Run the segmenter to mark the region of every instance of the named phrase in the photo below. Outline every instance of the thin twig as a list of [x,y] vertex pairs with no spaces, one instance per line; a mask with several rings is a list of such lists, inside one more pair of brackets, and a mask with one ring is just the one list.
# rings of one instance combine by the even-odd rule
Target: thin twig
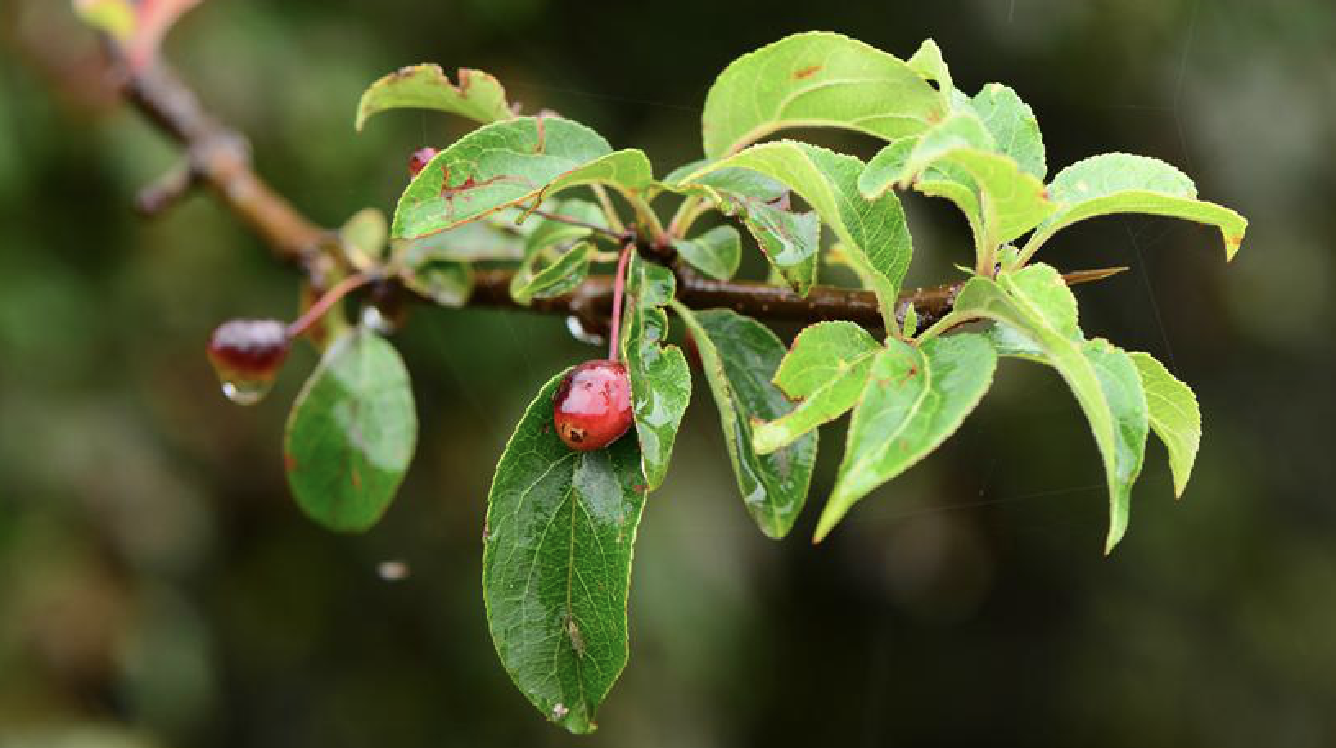
[[584,228],[602,234],[619,242],[626,242],[630,237],[626,231],[616,231],[590,222],[540,209],[535,208],[528,212],[549,220]]

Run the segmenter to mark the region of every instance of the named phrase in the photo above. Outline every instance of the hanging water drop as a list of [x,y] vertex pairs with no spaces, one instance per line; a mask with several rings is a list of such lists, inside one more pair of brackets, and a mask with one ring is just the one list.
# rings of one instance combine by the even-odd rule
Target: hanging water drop
[[288,353],[289,341],[286,324],[275,320],[232,320],[221,325],[214,331],[207,349],[209,358],[221,383],[223,394],[232,402],[242,405],[253,405],[259,402],[270,390],[278,372]]
[[566,320],[567,328],[571,335],[577,340],[584,343],[592,345],[604,345],[607,337],[587,328],[583,320],[578,315],[569,315]]
[[386,335],[393,333],[397,325],[376,306],[368,305],[361,310],[361,321],[362,325],[376,332]]
[[268,393],[272,387],[273,376],[265,380],[241,379],[221,379],[221,388],[224,396],[234,403],[245,406],[254,405],[261,401]]

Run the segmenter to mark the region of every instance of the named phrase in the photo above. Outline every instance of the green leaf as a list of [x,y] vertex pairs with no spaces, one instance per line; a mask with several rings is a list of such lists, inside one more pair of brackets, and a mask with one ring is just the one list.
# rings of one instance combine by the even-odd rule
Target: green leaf
[[790,446],[764,456],[753,452],[753,419],[776,420],[792,410],[792,405],[771,381],[786,350],[769,329],[752,319],[722,309],[694,312],[674,300],[671,307],[684,321],[697,346],[708,382],[719,411],[725,442],[745,506],[763,532],[774,539],[787,535],[805,502],[817,449],[817,433],[810,433],[794,441]]
[[441,261],[473,262],[478,261],[510,261],[521,260],[524,255],[524,237],[515,231],[504,228],[487,221],[477,221],[464,224],[449,230],[410,239],[396,239],[391,241],[392,250],[397,262],[411,268],[430,262]]
[[1106,552],[1125,534],[1130,508],[1130,491],[1142,469],[1148,432],[1148,405],[1137,367],[1127,352],[1101,338],[1085,342],[1081,350],[1098,375],[1102,392],[1113,419],[1114,427],[1114,454],[1113,467],[1117,484],[1127,488],[1112,497],[1110,539]]
[[733,61],[721,74],[708,93],[702,120],[705,154],[712,159],[732,154],[780,129],[795,127],[842,127],[889,139],[920,132],[944,113],[944,98],[905,62],[863,43],[834,33],[818,32],[792,35]]
[[439,260],[420,263],[411,269],[406,269],[401,276],[404,282],[410,289],[442,306],[451,307],[461,307],[466,304],[472,289],[474,276],[471,265],[463,262]]
[[708,187],[693,186],[681,188],[690,193],[698,193],[720,207],[726,214],[739,217],[757,242],[774,271],[778,272],[780,280],[804,296],[816,280],[821,236],[819,216],[813,211],[798,212],[790,209],[788,192],[784,186],[765,176],[749,169],[723,168],[710,174]]
[[918,462],[954,433],[990,387],[997,357],[985,338],[976,334],[958,334],[929,340],[918,346],[893,339],[876,355],[859,402],[851,419],[845,452],[835,486],[818,523],[813,540],[821,541],[858,500]]
[[628,304],[624,320],[622,338],[619,342],[631,384],[632,402],[646,485],[649,491],[657,489],[666,474],[679,425],[690,399],[691,387],[690,371],[684,353],[676,345],[667,345],[668,321],[663,308],[675,295],[675,278],[669,269],[643,260],[633,253],[628,270],[626,291]]
[[947,65],[944,60],[940,47],[931,39],[926,39],[919,48],[907,61],[907,65],[915,72],[924,78],[935,82],[939,91],[944,92],[951,92],[953,88],[953,81]]
[[399,108],[431,109],[459,115],[483,123],[509,119],[514,115],[507,102],[504,89],[494,77],[484,72],[463,68],[458,71],[459,85],[454,84],[439,66],[434,64],[421,64],[402,68],[377,80],[362,95],[357,110],[355,128],[360,131],[369,117],[382,111]]
[[836,321],[813,324],[800,332],[776,372],[774,382],[790,399],[803,399],[792,412],[774,421],[753,424],[753,447],[758,454],[767,454],[787,445],[824,423],[834,420],[854,405],[863,389],[874,355],[881,347],[864,329],[850,322]]
[[905,304],[903,315],[903,322],[901,330],[901,337],[906,340],[912,339],[916,334],[918,330],[918,314],[915,306],[911,301]]
[[1174,485],[1175,495],[1181,497],[1189,478],[1199,447],[1202,432],[1200,410],[1195,396],[1189,387],[1175,377],[1158,361],[1146,353],[1134,352],[1129,354],[1139,373],[1149,410],[1149,425],[1167,448]]
[[1110,526],[1105,550],[1110,552],[1125,532],[1132,485],[1139,473],[1146,432],[1146,404],[1134,366],[1125,353],[1101,341],[1084,341],[1077,325],[1076,300],[1056,270],[1044,264],[1035,264],[1014,272],[1001,272],[995,281],[978,275],[967,282],[956,300],[955,311],[933,329],[945,329],[955,320],[982,317],[1006,324],[1031,342],[1015,346],[1020,350],[1042,354],[1045,361],[1057,369],[1074,394],[1089,423],[1104,464],[1110,500]]
[[576,734],[593,731],[595,712],[625,665],[628,654],[626,605],[633,548],[645,498],[636,439],[621,438],[605,449],[578,453],[564,446],[552,426],[552,400],[565,372],[546,382],[525,413],[499,461],[489,495],[483,562],[483,588],[490,632],[501,661],[518,687],[543,715]]
[[[731,167],[750,169],[779,182],[805,199],[835,233],[849,255],[855,255],[871,272],[875,291],[886,307],[894,302],[910,260],[912,249],[910,236],[899,200],[892,192],[871,200],[864,199],[858,192],[857,184],[864,165],[856,158],[795,141],[777,141],[754,146],[691,175],[684,182],[710,188],[718,170]],[[886,321],[888,329],[894,329],[895,322],[893,313]]]
[[692,239],[675,240],[672,246],[682,258],[702,273],[717,280],[728,281],[736,272],[740,263],[740,238],[737,230],[730,226],[717,226]]
[[859,178],[859,190],[866,196],[877,196],[896,183],[913,185],[921,193],[950,199],[965,213],[975,234],[979,250],[985,251],[1012,240],[1036,226],[1056,209],[1046,198],[1042,182],[1023,171],[1012,157],[996,152],[996,141],[984,122],[972,112],[961,112],[953,115],[918,138],[910,149],[904,142],[892,143],[876,155]]
[[313,519],[328,528],[341,531],[364,531],[376,523],[389,505],[408,466],[415,447],[417,424],[407,371],[395,349],[381,337],[364,328],[348,332],[328,348],[294,403],[285,431],[285,458],[289,485],[300,507]]
[[339,237],[344,248],[346,257],[355,268],[365,270],[383,259],[388,235],[388,223],[383,212],[375,208],[365,208],[354,214],[339,230]]
[[581,124],[555,117],[523,117],[484,126],[465,136],[437,154],[409,184],[400,199],[394,217],[392,235],[397,238],[415,237],[450,229],[508,207],[526,202],[541,202],[545,196],[576,185],[606,183],[631,194],[651,184],[650,164],[640,151],[611,151],[604,138]]
[[[533,224],[526,237],[525,246],[525,256],[529,257],[542,250],[555,245],[589,237],[593,230],[584,225],[532,215],[524,223]],[[596,226],[604,226],[605,218],[600,207],[588,201],[579,199],[568,199],[552,205],[549,209],[553,215]]]
[[859,178],[858,185],[860,193],[867,199],[874,199],[892,189],[904,175],[910,164],[910,158],[919,142],[919,137],[907,137],[893,141],[878,151],[868,163]]
[[991,134],[998,152],[1015,160],[1022,171],[1040,180],[1044,179],[1047,172],[1045,148],[1037,121],[1032,109],[1011,88],[999,83],[992,83],[985,86],[972,100],[972,108]]
[[1120,213],[1141,213],[1179,218],[1215,226],[1222,232],[1227,259],[1232,259],[1242,242],[1248,221],[1232,210],[1216,204],[1197,200],[1195,186],[1190,178],[1171,165],[1153,158],[1122,153],[1108,153],[1075,163],[1059,172],[1048,187],[1049,198],[1060,207],[1035,232],[1022,251],[1021,259],[1027,259],[1049,238],[1060,229],[1087,218]]
[[[526,230],[523,259],[510,284],[510,294],[519,304],[527,304],[534,298],[548,298],[566,293],[580,285],[586,277],[595,247],[589,242],[583,240],[592,234],[592,229],[587,226],[530,214],[521,224],[521,229]],[[584,200],[570,199],[546,207],[556,216],[596,226],[604,225],[604,216],[599,206]]]
[[559,254],[547,264],[540,267],[539,262],[543,253],[534,254],[520,266],[512,277],[509,289],[512,298],[518,303],[527,305],[533,298],[549,298],[567,293],[580,285],[587,276],[594,245],[587,241],[577,241],[563,251],[557,248]]

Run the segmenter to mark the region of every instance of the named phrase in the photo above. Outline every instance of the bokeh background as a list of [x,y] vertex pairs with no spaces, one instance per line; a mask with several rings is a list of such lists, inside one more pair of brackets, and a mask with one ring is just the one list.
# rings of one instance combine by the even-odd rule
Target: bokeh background
[[[1336,744],[1336,482],[1333,472],[1333,161],[1336,144],[1336,6],[1324,0],[955,0],[933,3],[678,2],[658,5],[540,0],[209,2],[187,16],[166,49],[215,112],[253,137],[257,168],[317,221],[334,226],[363,206],[392,206],[410,149],[447,142],[461,131],[446,116],[387,114],[356,136],[350,122],[360,89],[391,68],[423,60],[492,70],[530,111],[547,106],[598,128],[617,146],[643,146],[662,171],[699,155],[699,110],[709,83],[731,58],[795,30],[840,30],[905,57],[928,35],[941,43],[959,85],[972,91],[993,79],[1012,84],[1039,114],[1052,169],[1109,149],[1156,155],[1189,171],[1204,197],[1240,209],[1253,223],[1239,258],[1227,266],[1214,230],[1156,218],[1101,219],[1063,232],[1044,258],[1066,269],[1118,264],[1133,270],[1079,292],[1086,331],[1159,356],[1199,393],[1207,431],[1192,485],[1175,503],[1162,448],[1152,439],[1127,538],[1110,558],[1100,554],[1107,513],[1098,459],[1079,411],[1053,372],[1009,361],[979,411],[930,459],[864,502],[824,545],[811,546],[812,510],[786,542],[764,540],[741,509],[709,398],[698,386],[668,481],[648,504],[633,570],[631,663],[602,710],[599,733],[581,740],[546,724],[506,679],[487,636],[479,587],[482,513],[492,465],[528,397],[556,369],[596,354],[569,337],[561,320],[518,313],[418,309],[397,338],[412,371],[423,434],[403,491],[381,525],[363,536],[331,535],[305,519],[286,495],[279,448],[285,411],[315,355],[301,350],[263,405],[238,409],[220,395],[202,350],[211,327],[230,316],[292,316],[296,277],[204,194],[148,223],[130,211],[135,191],[176,161],[174,148],[104,92],[94,40],[72,21],[65,2],[5,0],[0,22],[0,746],[273,746],[1129,746],[1328,746]],[[947,205],[908,195],[919,283],[942,282],[967,255],[966,227]],[[842,426],[827,429],[812,502],[829,490],[843,437]],[[377,571],[385,560],[407,564],[408,578],[387,582]],[[866,156],[873,142],[822,136]]]

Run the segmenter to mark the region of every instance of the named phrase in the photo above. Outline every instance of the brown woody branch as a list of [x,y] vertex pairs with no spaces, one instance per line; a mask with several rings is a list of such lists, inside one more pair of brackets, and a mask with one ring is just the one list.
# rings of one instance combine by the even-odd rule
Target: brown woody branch
[[209,115],[193,92],[168,68],[159,62],[132,72],[113,45],[108,45],[126,99],[166,134],[183,146],[188,162],[145,190],[138,201],[142,211],[155,213],[175,202],[194,184],[208,185],[230,210],[256,231],[279,258],[300,264],[315,277],[325,264],[323,249],[335,240],[333,233],[308,220],[252,170],[248,140]]
[[[141,193],[139,204],[142,211],[153,214],[169,206],[196,184],[208,185],[230,210],[257,232],[279,258],[301,265],[314,285],[324,287],[336,254],[327,250],[338,247],[336,234],[308,220],[254,172],[246,139],[211,116],[181,79],[160,62],[132,72],[113,45],[107,45],[127,100],[186,150],[187,162]],[[710,280],[679,266],[678,299],[691,308],[728,308],[757,318],[803,322],[846,319],[869,327],[882,326],[876,295],[869,291],[816,285],[805,298],[786,288],[755,282]],[[479,270],[469,304],[574,315],[594,329],[604,326],[611,310],[613,279],[608,276],[589,277],[574,293],[521,306],[509,296],[511,271]],[[925,327],[950,311],[960,283],[902,292],[896,307],[899,317],[911,302]],[[1098,280],[1123,270],[1118,268],[1065,275],[1069,284]]]

